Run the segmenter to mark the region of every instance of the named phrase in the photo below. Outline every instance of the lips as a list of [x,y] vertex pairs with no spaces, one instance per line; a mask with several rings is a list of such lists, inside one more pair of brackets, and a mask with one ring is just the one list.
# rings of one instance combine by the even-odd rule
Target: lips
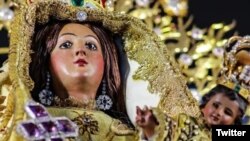
[[211,119],[216,122],[220,121],[218,120],[220,119],[216,116],[211,116]]
[[79,59],[73,63],[76,64],[79,66],[86,66],[84,65],[89,64],[83,59]]

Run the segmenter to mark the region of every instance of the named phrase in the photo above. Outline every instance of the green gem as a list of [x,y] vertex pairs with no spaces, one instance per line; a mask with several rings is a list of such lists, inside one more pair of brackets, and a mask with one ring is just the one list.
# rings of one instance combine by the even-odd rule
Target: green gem
[[238,84],[234,87],[234,91],[237,93],[239,93],[240,89],[240,86]]
[[84,4],[84,0],[71,0],[72,5],[75,6],[83,6]]

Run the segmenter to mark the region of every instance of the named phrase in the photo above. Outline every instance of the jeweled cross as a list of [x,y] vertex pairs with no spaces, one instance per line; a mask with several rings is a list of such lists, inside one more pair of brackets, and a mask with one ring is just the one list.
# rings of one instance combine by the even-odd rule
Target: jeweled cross
[[26,139],[30,141],[62,141],[66,138],[70,137],[74,138],[78,136],[78,126],[73,122],[69,119],[65,117],[51,117],[44,106],[40,104],[33,101],[29,101],[25,106],[25,110],[31,119],[21,122],[17,127],[17,132],[21,135]]

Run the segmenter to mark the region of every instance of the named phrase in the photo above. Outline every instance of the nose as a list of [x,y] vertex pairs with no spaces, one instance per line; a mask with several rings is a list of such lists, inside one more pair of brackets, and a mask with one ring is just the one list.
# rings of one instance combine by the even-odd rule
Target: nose
[[78,49],[76,52],[76,56],[81,55],[86,55],[86,52],[82,49]]
[[79,56],[86,55],[86,51],[84,47],[84,43],[79,42],[76,44],[75,51],[75,55],[77,56],[81,55]]
[[217,108],[215,111],[216,116],[219,117],[223,115],[223,108]]

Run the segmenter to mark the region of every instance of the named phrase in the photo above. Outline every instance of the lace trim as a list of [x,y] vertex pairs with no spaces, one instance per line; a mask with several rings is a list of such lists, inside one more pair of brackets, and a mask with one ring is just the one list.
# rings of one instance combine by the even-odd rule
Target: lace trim
[[92,110],[96,109],[96,101],[94,99],[88,100],[80,100],[70,96],[68,98],[62,99],[60,97],[56,96],[54,98],[54,104],[53,104],[54,106],[63,107],[75,107],[87,109]]

